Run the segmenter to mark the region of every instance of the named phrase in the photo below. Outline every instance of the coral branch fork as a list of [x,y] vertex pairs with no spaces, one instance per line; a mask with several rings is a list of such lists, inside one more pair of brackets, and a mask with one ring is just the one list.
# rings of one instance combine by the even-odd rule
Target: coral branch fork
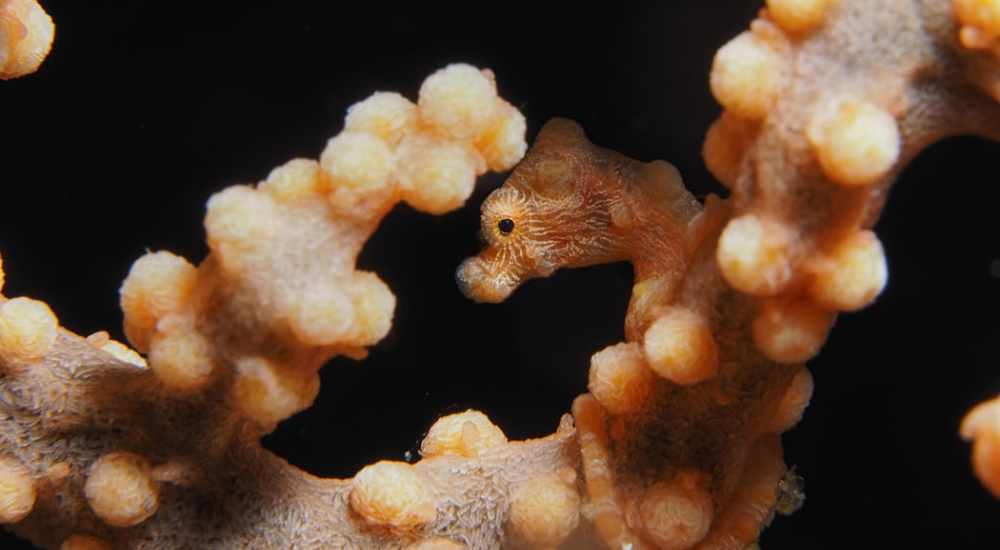
[[[872,228],[901,169],[931,142],[963,132],[1000,140],[1000,8],[997,3],[968,0],[769,0],[749,28],[718,50],[708,80],[723,112],[706,133],[703,159],[730,195],[694,199],[677,169],[666,161],[641,162],[591,143],[580,124],[562,118],[546,122],[529,150],[524,115],[497,94],[496,74],[465,64],[452,64],[426,78],[415,103],[397,93],[379,92],[349,108],[342,132],[330,139],[318,159],[290,159],[255,185],[235,185],[210,197],[204,223],[210,254],[197,265],[169,251],[152,251],[135,261],[120,291],[127,345],[99,332],[83,338],[64,329],[48,304],[32,298],[0,295],[0,523],[41,548],[67,550],[194,548],[388,548],[414,550],[547,549],[745,549],[777,515],[793,513],[803,501],[802,485],[783,459],[780,435],[798,423],[812,395],[813,379],[803,363],[819,353],[838,314],[867,307],[888,283],[885,250]],[[482,173],[513,171],[481,206],[484,249],[458,266],[459,290],[477,302],[500,303],[529,281],[563,269],[630,261],[635,273],[622,341],[595,352],[589,364],[589,385],[549,437],[516,442],[478,410],[438,418],[424,437],[417,462],[381,461],[364,467],[351,479],[319,479],[261,448],[260,439],[284,420],[310,406],[320,390],[319,369],[337,355],[361,360],[391,329],[397,298],[378,274],[357,268],[357,256],[382,221],[399,202],[433,216],[464,206]],[[37,70],[52,41],[52,21],[30,0],[0,0],[0,80]],[[970,411],[959,431],[972,442],[973,469],[990,492],[1000,497],[1000,406],[995,399]]]

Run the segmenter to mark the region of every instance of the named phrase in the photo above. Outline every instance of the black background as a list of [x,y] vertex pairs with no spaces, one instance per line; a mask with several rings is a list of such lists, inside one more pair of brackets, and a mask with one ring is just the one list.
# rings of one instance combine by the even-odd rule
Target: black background
[[[297,156],[317,157],[328,138],[340,131],[345,108],[376,90],[394,90],[414,99],[422,78],[450,62],[463,61],[494,69],[502,95],[525,112],[531,136],[552,115],[580,120],[592,141],[643,160],[666,158],[678,166],[695,193],[721,192],[699,160],[703,133],[719,111],[707,88],[713,51],[746,27],[762,1],[609,2],[590,9],[577,2],[514,2],[453,7],[417,2],[176,2],[64,0],[44,3],[57,25],[54,49],[37,74],[0,85],[0,187],[0,239],[9,296],[27,295],[50,302],[64,326],[82,334],[105,329],[122,339],[116,292],[132,261],[148,249],[174,251],[196,262],[206,254],[201,221],[207,196],[229,185],[259,181],[273,167]],[[841,317],[822,356],[810,363],[817,389],[803,422],[786,436],[786,458],[806,480],[807,504],[796,515],[777,519],[762,539],[762,548],[995,548],[1000,538],[1000,507],[973,479],[957,428],[964,411],[999,392],[1000,283],[989,270],[1000,257],[999,193],[993,172],[1000,147],[971,137],[938,143],[914,161],[896,185],[877,231],[887,247],[891,283],[881,298],[866,311]],[[435,417],[471,407],[483,410],[514,439],[551,434],[574,396],[585,391],[588,357],[622,338],[621,327],[631,281],[629,266],[615,265],[568,272],[527,284],[503,305],[477,305],[461,297],[453,282],[454,267],[477,250],[478,202],[503,178],[487,176],[465,209],[436,219],[400,206],[385,221],[359,258],[360,267],[377,271],[399,297],[394,329],[365,362],[336,359],[322,371],[323,387],[316,405],[281,425],[264,443],[288,461],[320,476],[350,477],[364,464],[413,451]],[[29,547],[7,535],[0,535],[0,549]]]

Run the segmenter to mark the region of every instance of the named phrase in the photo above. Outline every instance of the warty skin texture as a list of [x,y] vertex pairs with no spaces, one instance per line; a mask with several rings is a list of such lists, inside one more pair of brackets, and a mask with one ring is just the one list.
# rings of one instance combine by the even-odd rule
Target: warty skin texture
[[[924,380],[928,378],[934,381],[926,384],[932,388],[926,394],[936,396],[946,393],[951,384],[941,384],[940,377],[946,373],[936,374],[932,377],[928,375],[920,375],[922,371],[916,368],[916,361],[904,361],[905,369],[893,366],[900,360],[898,355],[886,355],[880,350],[885,348],[868,345],[867,349],[871,350],[866,357],[858,358],[853,361],[846,360],[857,346],[844,348],[838,346],[837,336],[849,338],[853,337],[865,341],[870,341],[871,336],[858,336],[865,331],[857,323],[866,323],[865,319],[871,319],[872,315],[878,316],[880,311],[884,311],[886,304],[853,316],[843,317],[834,333],[835,338],[832,358],[825,358],[821,356],[814,370],[817,370],[817,379],[824,375],[829,383],[825,385],[821,382],[818,387],[821,394],[824,387],[829,392],[844,392],[844,397],[839,403],[828,400],[825,407],[821,401],[814,402],[815,406],[806,417],[808,426],[803,427],[808,431],[804,433],[800,431],[792,432],[793,450],[797,448],[797,454],[788,460],[794,460],[799,463],[799,472],[807,472],[809,468],[816,468],[818,464],[827,466],[823,471],[805,474],[810,483],[809,487],[810,501],[804,510],[795,515],[778,523],[767,533],[773,540],[792,529],[804,522],[811,526],[812,535],[800,535],[813,542],[812,547],[822,543],[821,541],[838,540],[838,537],[850,537],[856,541],[858,531],[852,531],[850,527],[844,529],[841,524],[836,528],[830,524],[826,527],[818,527],[819,516],[824,515],[819,512],[831,503],[838,502],[836,494],[841,494],[843,500],[839,502],[837,511],[831,510],[827,517],[842,517],[844,509],[862,510],[853,516],[852,523],[858,525],[868,521],[874,515],[861,512],[871,510],[873,506],[877,506],[879,521],[886,521],[893,525],[893,518],[904,514],[910,502],[927,502],[926,506],[932,506],[932,503],[949,502],[950,506],[942,508],[944,514],[948,513],[947,508],[960,508],[969,506],[965,503],[971,499],[982,504],[973,511],[995,510],[988,499],[976,500],[975,488],[970,485],[968,493],[963,492],[963,499],[927,498],[927,491],[937,489],[944,483],[951,483],[951,481],[930,481],[930,487],[922,486],[918,491],[912,482],[913,479],[928,479],[913,471],[924,466],[927,459],[914,458],[912,453],[907,453],[907,457],[893,460],[889,457],[894,456],[894,450],[889,446],[884,446],[886,438],[893,442],[899,439],[901,444],[915,439],[905,437],[911,434],[890,432],[886,435],[883,424],[877,421],[872,422],[871,418],[887,418],[886,423],[896,422],[902,426],[910,426],[915,418],[936,417],[932,411],[939,410],[940,400],[936,399],[924,400],[916,395],[926,395],[921,389]],[[627,125],[625,121],[630,120],[628,116],[618,116],[622,111],[629,112],[625,107],[616,107],[620,111],[598,111],[597,120],[592,120],[587,122],[588,133],[597,132],[596,142],[615,147],[641,158],[654,158],[658,156],[669,158],[680,166],[688,183],[699,183],[707,178],[690,175],[698,173],[697,163],[691,160],[685,162],[684,146],[663,145],[660,141],[662,134],[657,132],[658,139],[648,140],[650,130],[637,130],[631,126]],[[558,277],[547,286],[548,281],[531,283],[512,297],[515,306],[522,312],[527,310],[533,313],[526,318],[520,317],[521,323],[530,326],[530,316],[539,316],[539,307],[527,307],[527,300],[533,299],[538,301],[540,306],[546,303],[535,289],[545,289],[544,292],[552,292],[561,285],[573,284],[573,279],[564,277]],[[351,452],[372,453],[379,456],[367,455],[356,460],[370,462],[380,458],[390,456],[397,457],[401,449],[406,448],[409,443],[419,432],[427,427],[433,417],[438,415],[439,411],[432,411],[429,417],[417,423],[419,427],[413,428],[410,432],[391,443],[387,443],[380,447],[374,443],[370,443],[374,448],[379,449],[374,451],[359,449],[363,444],[351,445]],[[260,160],[259,165],[254,169],[248,168],[248,162],[253,163],[258,161],[247,159],[245,151],[239,151],[233,154],[233,158],[228,161],[232,171],[246,170],[246,176],[235,177],[230,174],[223,175],[215,179],[228,181],[234,179],[243,179],[259,177],[271,167],[284,159],[299,153],[295,152],[281,155],[271,161]],[[944,243],[939,243],[940,236],[936,234],[928,234],[924,228],[927,224],[921,223],[912,222],[914,227],[919,226],[916,234],[896,242],[903,242],[904,250],[911,248],[905,243],[911,239],[919,241],[925,245],[920,249],[913,251],[917,257],[925,257],[928,246],[949,259],[952,247],[950,242]],[[443,262],[445,269],[438,275],[443,275],[443,281],[448,279],[449,272],[462,256],[472,252],[474,245],[471,238],[477,224],[475,220],[476,216],[474,208],[469,208],[469,215],[464,215],[454,233],[467,235],[463,250],[455,255],[458,257],[450,262]],[[584,111],[585,108],[573,103],[575,95],[562,98],[567,102],[557,111],[529,116],[535,127],[554,114],[569,116],[582,120],[586,120],[595,116],[593,111]],[[964,448],[955,442],[958,451],[952,454],[956,454],[956,460],[933,468],[934,476],[932,480],[948,480],[967,475],[964,470],[966,457]],[[670,21],[681,26],[685,30],[692,28],[708,28],[713,26],[715,18],[700,25],[699,20],[695,17],[692,23],[691,14],[687,14],[687,19],[683,13],[670,18],[665,18],[658,12],[655,18],[648,14],[636,17],[635,21],[657,20],[657,25],[663,25],[662,21]],[[197,221],[183,224],[178,221],[171,221],[162,223],[170,227],[171,235],[166,237],[158,237],[162,240],[179,241],[188,238],[190,242],[197,242],[199,238],[197,231]],[[901,283],[905,284],[906,274],[935,272],[939,269],[943,270],[944,276],[950,277],[957,276],[950,270],[946,270],[940,266],[940,262],[929,262],[925,261],[908,269],[893,269],[893,284]],[[976,171],[968,168],[970,154],[958,152],[953,148],[945,149],[965,160],[959,165],[953,165],[948,173],[940,178],[947,177],[949,182],[953,178],[957,181],[968,181],[976,177]],[[642,113],[652,117],[662,117],[653,119],[656,123],[654,127],[660,129],[671,127],[676,127],[677,108],[672,108],[670,113],[654,114],[658,112],[657,107],[653,107],[648,104],[642,103]],[[917,428],[913,428],[914,436],[919,433],[921,441],[927,433],[934,433],[941,445],[952,443],[957,422],[957,418],[952,422],[941,422],[945,425],[920,433]],[[903,316],[911,319],[924,318],[928,315],[928,308],[938,301],[930,299],[917,311],[912,311],[909,302],[894,301],[893,295],[893,288],[891,285],[883,300],[897,305],[912,314]],[[693,83],[697,86],[704,86],[705,79],[704,74],[708,65],[709,56],[703,58],[696,71],[692,71],[691,77],[685,78],[680,75],[672,75],[671,86],[676,89],[678,85],[677,81],[685,83]],[[948,525],[964,524],[959,540],[984,540],[976,536],[976,530],[967,527],[975,522],[970,520],[975,514],[963,513],[958,520],[952,520]],[[21,269],[32,262],[12,261],[8,255],[4,255],[7,259],[8,275],[8,288],[16,288],[11,285],[26,285],[29,278],[10,275],[14,270]],[[96,294],[93,301],[111,303],[115,300],[113,295],[119,280],[124,274],[127,265],[122,265],[109,276],[110,283],[106,286],[110,289],[102,299],[98,300]],[[711,41],[713,36],[716,41],[709,46],[710,51],[722,44],[725,36],[731,36],[744,26],[747,15],[744,10],[743,21],[735,26],[731,26],[720,35],[706,32],[706,41]],[[377,401],[398,403],[409,411],[414,405],[400,397],[403,393],[395,392],[390,388],[380,386],[379,395],[387,396]],[[921,538],[921,536],[904,529],[885,529],[883,523],[881,529],[876,531],[876,541],[889,536],[889,531],[895,531],[893,541],[897,543],[901,536],[904,541],[909,537]],[[887,494],[884,498],[866,499],[859,501],[853,496],[857,493],[853,489],[859,479],[867,480],[865,486],[879,495]],[[818,425],[823,436],[819,441],[807,445],[811,447],[818,447],[826,449],[824,453],[810,455],[809,450],[797,443],[808,437],[808,433],[815,432]],[[311,456],[324,456],[329,458],[323,461],[312,459],[313,463],[320,462],[324,464],[313,468],[325,468],[328,460],[341,461],[345,450],[341,445],[337,449],[326,452],[320,451],[314,451]],[[200,188],[190,192],[191,210],[200,210],[205,195],[204,186],[218,183],[203,183]],[[979,379],[980,392],[979,399],[989,396],[993,389],[992,378],[982,373]],[[612,270],[607,287],[609,291],[617,286],[623,289],[627,289],[628,283],[627,277],[616,276]],[[616,141],[608,137],[609,131],[621,135],[634,135],[637,141],[646,140],[646,145],[627,142]],[[924,538],[945,535],[941,531],[937,531],[928,523],[917,529],[917,533],[923,533]],[[420,245],[426,239],[408,240],[396,233],[384,233],[384,235],[394,235],[393,243],[410,243],[411,247]],[[521,363],[512,359],[505,358],[500,361],[497,369],[484,369],[492,373],[501,373],[500,366],[509,369]],[[45,251],[39,250],[37,255],[39,260],[50,253],[54,255],[63,245],[57,242],[45,246]],[[893,198],[905,202],[907,196],[912,198],[916,192],[906,195],[907,184],[914,181],[904,176],[903,191],[897,190],[892,193],[901,195]],[[984,156],[989,156],[991,149],[980,143],[964,141],[960,143],[965,147],[985,151]],[[550,432],[558,414],[549,417],[544,426],[538,427],[535,433],[540,434]],[[495,317],[498,311],[500,316],[511,315],[516,315],[516,310],[511,307],[502,306],[500,310],[491,310],[490,317]],[[935,348],[931,343],[933,338],[917,338],[927,343],[922,354],[918,354],[916,358],[922,358],[929,353],[933,354]],[[119,251],[116,255],[130,259],[141,252],[141,248],[146,244],[130,245],[127,240],[125,247],[134,246],[136,251],[132,253],[123,253]],[[379,426],[370,431],[372,438],[392,438],[383,427]],[[955,285],[955,291],[948,294],[960,304],[969,302],[957,296],[954,292],[966,292],[966,284]],[[700,133],[708,123],[706,119],[703,123],[699,123],[695,134],[685,139],[691,140],[695,146],[700,139]],[[328,130],[329,125],[325,124],[322,130],[316,130],[318,136],[311,141],[303,139],[304,143],[308,141],[314,145],[320,143]],[[924,508],[920,507],[914,514],[907,516],[905,520],[900,519],[898,525],[907,525],[912,526],[912,517],[921,517]],[[377,363],[365,363],[371,366],[371,371],[385,372],[383,367],[379,367],[382,358],[377,355],[371,359]],[[474,388],[467,388],[460,394],[451,393],[446,390],[441,390],[447,397],[438,397],[433,399],[446,399],[453,395],[465,395],[476,392]],[[343,466],[336,475],[341,476],[351,475],[357,470],[357,466]],[[919,164],[920,171],[929,171],[927,162],[931,163],[930,167],[933,168],[936,162],[950,164],[943,160],[931,160]],[[293,451],[278,452],[284,456],[294,456],[296,460],[310,460],[305,453],[295,455]],[[833,419],[825,420],[824,409],[828,411],[833,410],[838,410],[839,422]],[[370,425],[366,419],[358,418],[348,424],[359,427]],[[117,321],[113,319],[95,326],[92,330],[102,328],[113,327]],[[621,319],[619,313],[607,317],[610,323],[614,325],[620,325]],[[89,254],[106,254],[109,252],[102,248],[98,250],[93,250],[93,238],[90,242]],[[877,327],[888,327],[899,324],[899,320],[890,322],[872,323]],[[434,231],[432,241],[438,243],[443,242],[442,238],[444,233]],[[563,350],[577,347],[582,337],[579,332],[573,341],[574,346],[564,346]],[[377,86],[372,85],[359,92],[355,97],[359,99]],[[588,346],[587,354],[603,345],[614,341],[605,339],[600,345]],[[956,208],[950,212],[986,207],[978,203],[961,209]],[[343,362],[340,367],[350,369],[345,372],[357,372],[350,362]],[[353,442],[363,441],[359,434],[354,437],[345,436],[341,439]],[[444,369],[448,369],[452,360],[448,359],[443,354],[441,363]],[[497,331],[494,325],[489,325],[494,330],[486,330],[485,333],[506,334],[502,327]],[[928,444],[928,448],[919,454],[925,457],[938,446]],[[877,467],[873,469],[872,462],[880,463],[880,458],[886,458],[885,468]],[[44,296],[44,291],[31,290],[23,293],[35,296]],[[259,157],[265,157],[263,153],[271,150],[274,146],[268,147],[262,143]],[[562,358],[560,362],[572,363],[577,366],[585,364],[586,358],[581,361],[570,361]],[[315,441],[330,439],[327,432],[312,438]],[[699,48],[686,43],[684,51],[696,52]],[[940,330],[953,331],[961,323],[948,323],[948,328]],[[516,421],[498,421],[501,426],[518,425]],[[412,303],[417,301],[418,293],[414,292],[409,295],[415,300],[408,301],[404,299],[404,303]],[[635,86],[615,86],[622,89],[640,89],[637,81]],[[890,241],[886,241],[891,260],[894,248]],[[61,306],[56,308],[61,313],[75,309]],[[568,402],[564,399],[559,406],[562,410],[568,409]],[[73,256],[74,252],[69,248],[59,255]],[[411,83],[418,82],[421,75],[415,75],[408,81]],[[85,321],[77,321],[71,326],[87,326]],[[399,337],[403,337],[402,325],[396,325]],[[963,410],[972,404],[970,400],[968,403],[955,407]],[[857,420],[853,421],[843,416],[858,414]],[[491,374],[488,380],[497,383],[497,374]],[[953,382],[954,385],[968,386],[968,380],[960,382]],[[840,475],[844,475],[845,481],[840,482],[832,481]],[[703,89],[700,93],[702,101],[707,99],[707,93]],[[198,257],[199,250],[185,255],[194,258]],[[650,143],[656,144],[653,153],[642,147],[651,147]],[[464,312],[474,311],[476,315],[481,315],[482,309],[471,310],[465,309]],[[866,452],[862,452],[857,448],[858,442],[863,442],[863,446]],[[579,302],[581,293],[573,293],[573,299]],[[533,104],[538,109],[538,97],[532,96]],[[90,306],[75,308],[81,311],[90,311]],[[523,341],[533,341],[524,335],[517,335]],[[665,104],[662,108],[666,108],[666,103],[660,97],[656,105]],[[681,160],[677,161],[674,156],[673,150],[677,150]],[[836,455],[841,461],[835,465],[831,462]],[[119,259],[108,264],[115,265],[127,260]],[[956,335],[964,339],[968,337],[968,333],[960,333]],[[333,389],[334,384],[327,383],[323,389]],[[932,187],[928,184],[919,190],[925,192]],[[282,127],[272,128],[273,133],[281,132]],[[759,6],[751,2],[750,11],[754,10]],[[463,369],[463,376],[469,378],[468,369]],[[982,273],[985,277],[985,270],[980,266],[977,274]],[[882,362],[872,358],[872,356],[886,358]],[[582,385],[570,391],[577,392],[582,391]],[[987,529],[985,522],[979,522],[980,528]],[[956,241],[963,240],[962,233],[955,237]],[[571,326],[571,320],[563,320],[564,325]],[[888,343],[880,340],[878,344],[892,347]],[[445,388],[446,384],[432,385],[432,387]],[[50,204],[50,208],[58,208],[60,203]],[[680,103],[686,107],[693,103],[689,101]],[[842,405],[845,401],[853,405],[846,408]],[[392,281],[392,285],[395,289],[400,281]],[[588,277],[585,271],[580,271],[581,277]],[[871,432],[869,427],[874,428],[881,428],[876,432]],[[376,375],[376,379],[383,380],[384,375]],[[643,78],[644,86],[648,87],[651,83],[647,82]],[[56,284],[48,283],[49,288],[55,288]],[[975,547],[975,544],[969,543],[964,547]],[[700,38],[693,41],[696,46],[700,42]],[[467,365],[470,361],[455,361]],[[412,393],[412,383],[406,392]],[[461,401],[465,397],[450,397]],[[652,86],[659,89],[667,89],[663,86]],[[607,270],[596,272],[608,275]],[[921,183],[915,183],[916,188],[921,188]],[[983,230],[985,234],[990,229],[986,226]],[[823,533],[822,538],[816,538],[818,533]],[[424,266],[427,262],[425,258],[420,264]],[[45,284],[40,280],[39,284],[41,289]],[[908,347],[904,341],[899,347]],[[832,399],[831,394],[827,392],[827,399]],[[500,79],[504,80],[504,73],[500,73]],[[81,246],[79,250],[86,250],[87,246]],[[518,302],[519,294],[523,294],[523,298]],[[912,411],[914,407],[919,407],[920,411]],[[256,121],[255,124],[262,124],[266,121]],[[126,233],[135,234],[137,231],[126,231]],[[156,222],[151,220],[149,225],[156,225]],[[446,300],[436,305],[450,303]],[[901,402],[907,404],[901,407],[897,404]],[[420,330],[411,326],[410,331]],[[623,12],[631,8],[623,6]],[[834,444],[838,441],[843,441],[842,445]],[[185,232],[191,233],[188,237],[184,237]],[[47,277],[50,275],[40,274],[39,277]],[[555,331],[549,330],[550,338]],[[965,224],[971,223],[971,220],[964,220]],[[504,385],[503,379],[499,380],[500,385]],[[693,152],[688,159],[695,158]],[[386,245],[385,240],[377,244]],[[638,109],[640,104],[635,104],[634,108]],[[187,193],[180,189],[177,193]],[[443,323],[435,323],[439,328]],[[963,488],[968,484],[963,480]],[[420,238],[426,235],[420,232]],[[96,261],[99,264],[109,262]],[[921,323],[922,327],[930,323]],[[884,334],[875,330],[875,334]],[[942,418],[951,418],[951,414]],[[919,405],[914,406],[914,399]],[[874,364],[867,365],[868,360]],[[665,33],[657,33],[658,37]],[[671,48],[672,52],[679,48]],[[88,333],[88,329],[80,332]],[[959,360],[958,364],[966,364]],[[374,387],[371,383],[366,387]],[[347,393],[363,393],[355,391]],[[390,89],[395,86],[385,86]],[[697,99],[692,101],[697,105]],[[950,227],[948,223],[941,224]],[[170,247],[176,249],[176,244]],[[849,486],[852,491],[846,491]],[[956,262],[961,258],[955,257]],[[394,214],[406,215],[398,212]],[[880,230],[880,237],[884,233]],[[7,235],[14,234],[7,231]],[[620,306],[624,308],[624,301]],[[476,369],[477,373],[483,369]],[[890,203],[890,216],[892,206]],[[54,269],[49,272],[56,273]],[[477,334],[485,331],[479,330]],[[586,87],[581,85],[581,90]],[[573,111],[580,108],[579,112]],[[949,197],[954,196],[949,192]],[[424,375],[431,376],[428,372]],[[658,51],[665,48],[657,48]],[[942,157],[930,157],[939,159]],[[981,537],[983,531],[979,531]],[[558,27],[553,24],[552,28]],[[613,131],[606,128],[613,128]],[[371,397],[365,400],[370,401]],[[715,11],[719,11],[716,6]],[[454,292],[452,288],[448,290]]]

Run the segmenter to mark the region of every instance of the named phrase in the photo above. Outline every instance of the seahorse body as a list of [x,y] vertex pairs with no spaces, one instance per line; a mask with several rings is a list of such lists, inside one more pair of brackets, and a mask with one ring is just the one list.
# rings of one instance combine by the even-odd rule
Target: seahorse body
[[482,234],[488,246],[477,256],[465,260],[455,274],[463,294],[477,302],[501,302],[526,279],[550,276],[555,270],[627,260],[634,265],[637,282],[666,276],[676,281],[684,273],[690,241],[688,227],[703,207],[684,187],[680,175],[674,166],[662,160],[644,163],[589,143],[578,123],[558,118],[546,122],[524,160],[516,167],[503,186],[493,192],[482,205]]

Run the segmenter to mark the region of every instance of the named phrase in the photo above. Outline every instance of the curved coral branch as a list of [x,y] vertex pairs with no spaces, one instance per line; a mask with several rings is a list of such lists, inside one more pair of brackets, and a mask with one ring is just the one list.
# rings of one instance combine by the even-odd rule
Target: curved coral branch
[[626,341],[596,353],[591,362],[589,394],[577,398],[572,411],[578,427],[587,500],[584,513],[610,548],[742,548],[752,543],[779,507],[779,482],[790,475],[782,460],[777,434],[797,423],[812,391],[811,377],[799,364],[776,364],[751,348],[747,328],[757,304],[726,287],[715,265],[715,244],[729,207],[715,195],[708,198],[704,210],[684,188],[677,171],[666,162],[640,163],[589,143],[576,123],[558,119],[546,123],[527,155],[500,189],[493,192],[483,205],[483,228],[489,246],[478,256],[465,261],[457,272],[461,288],[473,299],[488,301],[504,297],[527,278],[550,275],[555,269],[626,260],[634,265],[635,282],[626,320]]
[[[46,548],[270,547],[292,545],[403,547],[423,539],[422,548],[495,547],[505,525],[508,498],[529,511],[513,516],[511,528],[529,538],[564,537],[575,521],[555,535],[537,527],[538,508],[531,487],[571,488],[575,482],[572,425],[543,440],[511,443],[481,415],[470,413],[440,420],[425,441],[424,460],[417,465],[387,461],[364,468],[354,480],[320,480],[291,467],[259,446],[259,438],[281,420],[310,404],[318,389],[317,368],[338,353],[358,358],[389,330],[395,298],[376,275],[354,269],[355,255],[392,206],[401,200],[428,212],[441,213],[462,205],[482,171],[508,167],[523,154],[524,117],[497,96],[491,72],[454,64],[426,79],[416,106],[397,94],[377,94],[351,108],[342,133],[330,141],[319,161],[296,159],[276,169],[259,185],[230,187],[209,200],[206,227],[212,254],[197,268],[169,252],[149,253],[135,263],[121,290],[126,335],[149,360],[100,333],[85,339],[61,329],[47,304],[27,298],[2,298],[0,305],[0,410],[3,414],[0,517],[21,535]],[[578,507],[570,499],[563,508],[547,507],[540,513],[575,519]],[[474,478],[456,478],[449,473],[460,468],[479,472]],[[480,494],[492,492],[502,497],[481,501]],[[517,487],[530,482],[524,497]]]
[[[696,230],[688,219],[642,191],[650,187],[640,165],[594,147],[558,122],[549,122],[523,163],[483,206],[483,233],[489,235],[487,249],[461,266],[458,274],[465,293],[483,302],[503,299],[526,278],[549,275],[556,269],[624,259],[633,263],[636,277],[626,328],[627,341],[596,354],[591,364],[590,395],[578,400],[574,410],[580,433],[591,518],[609,547],[738,548],[751,544],[779,506],[783,465],[772,434],[795,423],[812,390],[808,373],[794,366],[817,355],[839,311],[854,311],[871,303],[887,283],[887,267],[881,243],[870,230],[900,169],[928,144],[953,134],[976,133],[997,140],[1000,111],[984,78],[993,37],[987,8],[931,2],[772,1],[746,31],[719,50],[711,74],[712,90],[726,111],[710,130],[703,150],[710,170],[733,191],[725,206],[709,197],[700,232],[711,236],[686,250],[680,235]],[[967,420],[963,433],[976,438],[977,470],[995,487],[987,464],[996,463],[994,409],[985,406]],[[652,235],[661,248],[643,248],[643,238]]]
[[[803,360],[816,354],[836,311],[853,311],[870,303],[885,284],[886,275],[882,247],[870,229],[882,211],[890,187],[903,166],[929,144],[948,136],[969,133],[1000,140],[1000,109],[997,104],[997,23],[1000,12],[992,3],[966,2],[903,1],[873,4],[845,1],[772,1],[747,31],[719,50],[712,73],[713,90],[726,111],[709,131],[704,150],[710,169],[733,190],[735,216],[721,236],[718,259],[723,274],[732,286],[761,299],[761,311],[753,325],[755,344],[776,360]],[[968,415],[961,429],[964,438],[974,439],[975,471],[995,495],[997,472],[995,405],[983,405]],[[808,14],[808,23],[789,20],[788,12]]]

